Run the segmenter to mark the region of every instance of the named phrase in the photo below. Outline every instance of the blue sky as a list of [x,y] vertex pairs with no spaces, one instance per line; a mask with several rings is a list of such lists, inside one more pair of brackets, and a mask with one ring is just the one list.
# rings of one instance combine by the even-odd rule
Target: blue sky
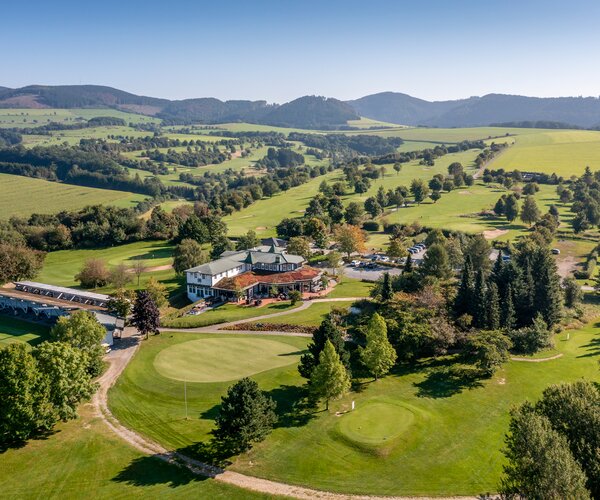
[[30,84],[69,84],[90,83],[107,85],[140,94],[176,99],[211,96],[223,99],[262,99],[280,103],[308,93],[350,99],[385,90],[403,92],[426,99],[452,99],[495,92],[543,96],[600,94],[600,66],[596,63],[600,48],[600,1],[517,0],[360,0],[239,0],[188,1],[170,0],[78,0],[31,0],[27,2],[2,1],[0,85],[14,87]]

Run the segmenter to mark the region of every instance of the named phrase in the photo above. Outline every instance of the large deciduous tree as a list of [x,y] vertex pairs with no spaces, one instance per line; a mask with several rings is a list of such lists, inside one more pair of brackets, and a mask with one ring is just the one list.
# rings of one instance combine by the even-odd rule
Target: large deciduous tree
[[376,380],[380,377],[388,373],[395,363],[397,355],[387,336],[387,326],[384,319],[376,312],[370,319],[366,332],[366,347],[360,351],[360,357],[362,362]]
[[326,403],[326,408],[328,411],[330,400],[339,398],[346,394],[350,389],[350,379],[346,369],[341,361],[339,356],[331,342],[327,339],[323,350],[319,356],[319,362],[312,372],[310,380],[310,388],[313,396],[319,399],[325,399]]
[[204,250],[198,242],[192,239],[184,239],[175,249],[173,255],[173,266],[176,272],[181,275],[188,269],[195,267],[208,262],[209,257],[208,252]]
[[358,227],[348,224],[338,226],[334,233],[334,238],[339,247],[340,251],[346,254],[349,258],[352,253],[361,253],[366,250],[365,243],[365,237],[363,231]]
[[136,327],[139,332],[147,338],[149,337],[149,334],[159,334],[160,313],[156,304],[148,292],[144,290],[140,290],[136,292],[136,300],[134,304],[131,324]]
[[9,244],[0,242],[0,285],[10,281],[17,281],[35,278],[41,269],[45,258],[45,253],[27,248],[26,246]]

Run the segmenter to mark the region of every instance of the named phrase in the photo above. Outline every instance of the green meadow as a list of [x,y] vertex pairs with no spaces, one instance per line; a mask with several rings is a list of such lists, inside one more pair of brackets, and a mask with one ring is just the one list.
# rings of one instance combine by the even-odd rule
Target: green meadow
[[7,174],[0,173],[0,219],[7,219],[12,216],[26,217],[34,213],[42,213],[47,214],[54,213],[64,210],[77,210],[89,205],[99,204],[112,205],[123,207],[133,207],[139,201],[143,201],[146,196],[126,192],[85,187]]
[[[424,360],[414,365],[402,365],[387,377],[376,382],[361,378],[356,391],[330,405],[330,410],[304,408],[298,404],[304,394],[303,381],[296,370],[297,354],[288,357],[290,364],[281,365],[280,357],[286,349],[303,351],[307,338],[244,336],[264,353],[241,360],[237,379],[251,372],[261,388],[276,400],[279,422],[269,438],[233,461],[232,470],[265,478],[332,491],[358,494],[451,496],[456,495],[477,495],[496,491],[503,462],[501,450],[508,423],[508,409],[527,399],[537,399],[548,384],[582,379],[599,380],[597,365],[600,354],[597,325],[591,324],[580,330],[571,330],[556,336],[556,350],[547,354],[562,353],[562,358],[539,363],[512,361],[507,363],[490,379],[477,379],[468,366],[456,365],[452,356]],[[237,364],[215,362],[223,355],[223,346],[237,337],[221,334],[168,333],[153,338],[144,344],[110,393],[110,408],[122,422],[168,447],[205,459],[210,458],[203,444],[209,440],[220,398],[230,384]],[[187,383],[188,420],[184,414],[182,373],[175,372],[178,361],[192,346],[197,358],[217,363],[209,375],[201,365],[189,364],[189,375],[203,381]],[[267,341],[285,344],[289,347],[267,345]]]

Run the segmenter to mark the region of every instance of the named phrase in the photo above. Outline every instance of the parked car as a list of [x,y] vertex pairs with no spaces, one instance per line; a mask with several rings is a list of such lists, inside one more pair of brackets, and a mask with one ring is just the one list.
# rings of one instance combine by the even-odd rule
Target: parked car
[[352,267],[356,267],[359,266],[361,262],[357,260],[352,260],[354,261],[351,261],[349,265]]
[[552,254],[557,255],[559,255],[561,253],[559,248],[554,248],[551,250]]
[[381,256],[379,260],[382,262],[389,262],[390,260],[390,258],[389,257],[384,255],[385,256]]

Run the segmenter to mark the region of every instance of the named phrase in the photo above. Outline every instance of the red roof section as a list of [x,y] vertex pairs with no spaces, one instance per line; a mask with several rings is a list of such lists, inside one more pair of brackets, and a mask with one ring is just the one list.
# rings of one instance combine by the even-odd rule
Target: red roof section
[[252,271],[246,272],[231,278],[225,278],[216,283],[213,288],[233,291],[237,289],[245,289],[260,284],[280,285],[313,280],[321,275],[323,271],[307,266],[305,266],[297,270],[277,273],[260,273]]

